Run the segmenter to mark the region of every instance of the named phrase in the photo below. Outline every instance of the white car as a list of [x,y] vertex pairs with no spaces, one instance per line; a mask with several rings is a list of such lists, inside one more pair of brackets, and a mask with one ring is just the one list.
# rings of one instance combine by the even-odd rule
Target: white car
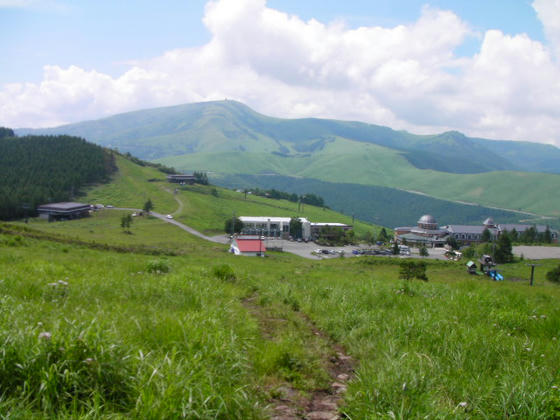
[[167,217],[165,218],[169,219],[173,219],[173,216],[169,214],[165,216]]
[[114,206],[112,205],[107,205],[104,207],[109,208],[114,208]]

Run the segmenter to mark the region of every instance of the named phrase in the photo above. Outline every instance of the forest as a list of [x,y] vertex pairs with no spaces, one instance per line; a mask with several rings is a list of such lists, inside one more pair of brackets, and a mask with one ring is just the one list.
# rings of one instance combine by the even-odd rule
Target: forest
[[7,220],[36,215],[37,206],[44,203],[76,200],[82,188],[88,184],[108,182],[111,174],[117,170],[113,153],[80,138],[62,135],[56,136],[33,136],[15,137],[11,129],[4,128],[0,130],[0,219]]

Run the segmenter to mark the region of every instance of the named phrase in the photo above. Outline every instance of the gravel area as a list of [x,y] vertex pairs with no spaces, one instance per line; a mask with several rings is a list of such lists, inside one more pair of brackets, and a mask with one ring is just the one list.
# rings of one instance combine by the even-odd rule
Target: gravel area
[[556,246],[528,246],[524,245],[522,246],[514,246],[513,251],[514,255],[519,256],[523,255],[527,259],[560,259],[560,247]]

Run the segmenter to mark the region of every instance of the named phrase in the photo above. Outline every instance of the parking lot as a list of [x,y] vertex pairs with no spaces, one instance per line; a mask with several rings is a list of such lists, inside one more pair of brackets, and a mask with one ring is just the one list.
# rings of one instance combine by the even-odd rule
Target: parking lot
[[[272,239],[265,239],[265,246],[268,248],[282,248],[283,252],[287,252],[295,254],[305,258],[320,260],[323,259],[340,257],[341,253],[346,257],[353,257],[360,256],[353,253],[354,250],[377,250],[381,251],[382,247],[362,244],[358,245],[352,245],[331,247],[319,245],[313,242],[307,242],[309,243],[270,238]],[[446,249],[442,248],[435,248],[433,249],[428,249],[429,256],[424,258],[439,259],[446,259],[444,255]],[[417,248],[410,248],[411,253],[410,257],[419,257]],[[391,254],[379,254],[378,256],[396,257]],[[402,258],[404,256],[397,256]]]

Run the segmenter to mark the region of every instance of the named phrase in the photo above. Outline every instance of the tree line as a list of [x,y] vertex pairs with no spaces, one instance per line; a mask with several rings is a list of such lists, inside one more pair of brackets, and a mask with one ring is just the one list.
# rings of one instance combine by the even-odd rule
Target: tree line
[[293,202],[298,202],[319,207],[328,208],[325,204],[324,200],[321,196],[311,193],[307,193],[300,195],[294,193],[290,193],[274,189],[263,189],[256,188],[252,189],[245,190],[246,193],[250,192],[254,195],[261,196],[274,199],[282,199]]
[[36,215],[36,210],[39,205],[51,202],[70,201],[76,198],[85,184],[108,182],[111,174],[117,170],[114,153],[77,137],[61,135],[53,136],[32,136],[16,137],[11,129],[0,128],[0,219],[7,220]]

